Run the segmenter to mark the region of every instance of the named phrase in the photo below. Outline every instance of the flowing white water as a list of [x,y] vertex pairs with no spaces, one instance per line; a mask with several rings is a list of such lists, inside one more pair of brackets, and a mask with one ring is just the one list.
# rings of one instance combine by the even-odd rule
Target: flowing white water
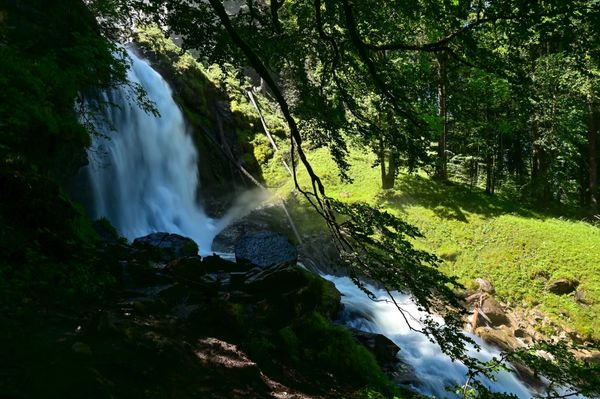
[[[454,395],[445,388],[465,384],[467,368],[461,362],[454,362],[447,356],[442,353],[437,345],[429,341],[425,335],[410,330],[399,314],[398,310],[391,301],[385,301],[388,297],[385,291],[369,287],[382,301],[372,301],[347,277],[337,277],[324,275],[323,277],[333,282],[342,294],[342,302],[344,306],[344,313],[342,317],[346,325],[364,331],[382,334],[389,338],[401,348],[399,356],[402,361],[410,366],[415,377],[410,387],[425,395],[432,395],[436,397],[450,397]],[[510,372],[501,372],[496,375],[496,381],[482,380],[492,391],[512,393],[520,398],[529,398],[534,394]],[[469,355],[483,361],[489,360],[494,356],[498,356],[499,352],[485,343],[477,337],[472,337],[482,348],[480,352],[470,349]],[[419,320],[424,314],[419,311],[408,295],[395,293],[394,297],[398,304],[411,315]]]
[[215,222],[206,216],[197,201],[198,179],[197,161],[198,155],[187,129],[181,110],[174,101],[168,84],[146,61],[129,52],[132,62],[128,75],[129,82],[141,84],[159,112],[160,117],[147,113],[131,99],[130,89],[123,87],[104,94],[104,100],[119,106],[103,107],[105,114],[94,117],[96,127],[105,137],[95,135],[89,154],[90,162],[88,169],[94,193],[93,217],[105,217],[113,223],[120,233],[130,240],[157,231],[176,233],[193,238],[199,246],[202,253],[209,252],[213,238],[216,233]]

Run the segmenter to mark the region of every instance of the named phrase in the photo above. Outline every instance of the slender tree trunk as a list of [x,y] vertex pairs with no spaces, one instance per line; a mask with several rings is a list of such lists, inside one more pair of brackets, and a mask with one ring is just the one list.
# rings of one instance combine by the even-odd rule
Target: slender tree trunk
[[489,152],[486,157],[486,194],[493,195],[495,190],[495,184],[494,179],[495,181],[494,170],[495,169],[494,162],[494,156],[493,152]]
[[386,183],[386,179],[387,173],[386,175],[385,154],[385,148],[384,144],[383,139],[384,138],[380,137],[379,144],[378,155],[380,166],[381,176],[382,188],[386,189],[385,188]]
[[531,171],[531,193],[534,200],[541,204],[545,204],[549,200],[550,192],[548,184],[544,179],[546,164],[545,158],[546,156],[544,148],[536,142],[539,140],[540,136],[538,123],[534,123],[533,130],[532,158]]
[[[383,138],[381,137],[379,141],[379,145],[377,153],[380,165],[381,177],[382,189],[390,189],[394,187],[395,181],[396,176],[398,168],[397,159],[397,154],[393,151],[386,151],[386,150]],[[387,166],[386,163],[386,158],[387,160]]]
[[438,161],[436,167],[436,176],[438,179],[445,180],[447,179],[447,147],[448,125],[447,100],[447,75],[445,54],[437,57],[438,65],[439,82],[438,89],[439,115],[442,119],[443,127],[442,132],[438,140]]
[[397,162],[396,158],[397,158],[395,153],[392,152],[388,154],[388,160],[387,175],[383,178],[382,183],[382,189],[391,189],[394,187],[397,171]]
[[589,110],[588,119],[588,163],[587,167],[588,171],[589,193],[589,203],[590,209],[594,211],[598,209],[599,202],[598,183],[597,145],[598,123],[598,112],[594,109],[594,105],[590,100],[588,103],[588,112]]

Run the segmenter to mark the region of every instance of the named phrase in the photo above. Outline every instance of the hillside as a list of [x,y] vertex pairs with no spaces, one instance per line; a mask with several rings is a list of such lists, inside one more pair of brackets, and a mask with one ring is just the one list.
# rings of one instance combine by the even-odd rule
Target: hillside
[[[440,184],[421,173],[401,173],[393,190],[382,190],[378,170],[372,167],[374,157],[354,149],[351,153],[351,183],[342,183],[337,175],[337,168],[324,148],[310,152],[310,161],[324,181],[329,195],[344,201],[363,201],[382,208],[418,227],[424,236],[415,243],[418,247],[432,252],[443,259],[442,270],[449,274],[456,275],[467,288],[473,288],[475,278],[485,278],[495,286],[498,299],[519,307],[534,308],[549,316],[554,323],[576,330],[585,338],[600,339],[600,229],[588,223],[549,215],[525,208],[501,196],[487,196],[482,190],[455,183]],[[270,185],[284,196],[294,188],[291,180],[286,177],[279,160],[273,159],[264,167],[269,173],[264,173]],[[570,279],[578,281],[578,301],[573,294],[560,296],[548,292],[547,285],[558,279]],[[307,232],[322,227],[316,222],[301,225]],[[300,171],[300,183],[307,183],[307,176]]]

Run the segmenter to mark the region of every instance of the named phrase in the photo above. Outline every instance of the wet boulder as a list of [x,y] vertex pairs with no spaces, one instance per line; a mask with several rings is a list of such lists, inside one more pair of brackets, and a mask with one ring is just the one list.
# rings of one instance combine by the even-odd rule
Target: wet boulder
[[351,329],[351,333],[353,337],[370,351],[375,357],[380,365],[386,365],[394,362],[398,360],[396,357],[401,348],[384,335],[376,333],[367,332],[356,329]]
[[255,267],[266,269],[278,265],[283,266],[296,264],[298,259],[298,252],[295,246],[293,246],[285,236],[271,231],[261,231],[244,235],[236,242],[235,249],[235,256],[237,264],[245,267],[249,270]]
[[147,251],[151,258],[162,261],[167,262],[174,259],[197,255],[199,250],[197,244],[190,238],[175,234],[162,232],[158,232],[137,238],[133,241],[133,247]]
[[284,216],[279,206],[269,205],[265,205],[253,210],[247,215],[231,223],[215,236],[212,245],[213,251],[222,252],[234,252],[236,243],[245,235],[271,230],[280,231],[277,229],[285,228]]

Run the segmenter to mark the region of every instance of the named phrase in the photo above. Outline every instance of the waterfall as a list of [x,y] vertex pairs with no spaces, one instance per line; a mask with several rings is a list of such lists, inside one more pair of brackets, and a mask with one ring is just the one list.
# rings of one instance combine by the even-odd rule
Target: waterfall
[[214,221],[206,216],[197,201],[198,184],[197,151],[189,134],[181,111],[173,99],[171,90],[165,81],[148,63],[129,51],[132,63],[128,73],[128,81],[142,86],[160,114],[160,117],[144,111],[132,98],[131,89],[124,86],[103,94],[102,101],[114,105],[101,107],[101,113],[93,116],[93,122],[99,134],[94,135],[92,145],[88,152],[90,163],[87,167],[95,201],[90,210],[95,218],[105,217],[117,228],[120,233],[130,240],[157,231],[176,233],[193,238],[199,246],[202,253],[209,252],[215,232]]

